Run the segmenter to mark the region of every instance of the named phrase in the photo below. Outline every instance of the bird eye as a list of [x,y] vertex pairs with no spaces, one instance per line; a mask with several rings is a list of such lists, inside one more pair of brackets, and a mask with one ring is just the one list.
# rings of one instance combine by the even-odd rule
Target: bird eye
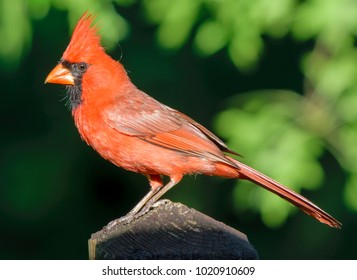
[[83,62],[82,63],[78,63],[78,66],[77,66],[80,71],[83,72],[88,68],[87,64]]

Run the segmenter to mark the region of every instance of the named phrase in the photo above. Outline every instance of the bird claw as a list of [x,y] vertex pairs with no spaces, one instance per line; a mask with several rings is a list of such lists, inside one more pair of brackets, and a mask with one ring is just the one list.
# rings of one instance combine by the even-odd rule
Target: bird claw
[[168,199],[162,199],[157,201],[150,207],[152,208],[156,208],[167,203],[168,203],[172,202]]
[[141,217],[142,216],[151,210],[169,202],[171,201],[167,199],[160,199],[162,200],[154,201],[149,200],[147,204],[135,215],[135,218]]
[[122,226],[129,224],[134,220],[142,216],[151,210],[151,209],[156,208],[160,206],[169,202],[171,201],[167,199],[162,199],[155,202],[151,201],[153,202],[148,201],[148,202],[140,211],[136,213],[132,211],[131,211],[126,215],[110,222],[103,228],[104,231],[108,231],[112,229],[114,227],[120,224]]
[[108,223],[103,229],[104,231],[108,231],[112,229],[114,227],[120,224],[123,225],[131,223],[134,220],[135,216],[131,215],[130,216],[130,211],[127,215],[120,218],[114,220]]

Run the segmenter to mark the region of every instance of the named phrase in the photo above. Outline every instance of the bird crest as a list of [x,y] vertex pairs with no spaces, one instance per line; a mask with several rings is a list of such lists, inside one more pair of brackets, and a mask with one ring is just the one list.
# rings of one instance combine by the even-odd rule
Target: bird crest
[[97,32],[98,30],[97,26],[93,24],[95,17],[89,13],[85,12],[80,19],[75,27],[69,44],[62,57],[65,60],[72,62],[91,61],[91,57],[92,57],[98,54],[98,52],[103,53],[104,51],[103,47],[100,44],[100,37]]

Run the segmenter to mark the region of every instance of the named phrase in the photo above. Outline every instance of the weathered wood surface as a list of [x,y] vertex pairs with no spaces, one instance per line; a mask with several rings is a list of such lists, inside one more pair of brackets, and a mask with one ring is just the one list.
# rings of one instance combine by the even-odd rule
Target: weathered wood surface
[[210,217],[182,204],[166,201],[132,222],[124,225],[119,224],[113,227],[109,230],[102,230],[93,234],[89,240],[89,258],[92,259],[257,259],[258,255],[254,248],[249,242],[246,235]]

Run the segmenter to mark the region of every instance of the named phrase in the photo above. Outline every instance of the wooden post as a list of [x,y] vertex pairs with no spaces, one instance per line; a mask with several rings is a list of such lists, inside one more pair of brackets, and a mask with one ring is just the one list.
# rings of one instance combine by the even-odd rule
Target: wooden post
[[116,225],[109,230],[102,230],[93,234],[89,240],[89,258],[92,259],[257,259],[258,255],[254,248],[249,242],[246,235],[210,217],[184,205],[165,200],[165,202],[154,208],[144,215],[135,220],[129,224],[121,225]]

